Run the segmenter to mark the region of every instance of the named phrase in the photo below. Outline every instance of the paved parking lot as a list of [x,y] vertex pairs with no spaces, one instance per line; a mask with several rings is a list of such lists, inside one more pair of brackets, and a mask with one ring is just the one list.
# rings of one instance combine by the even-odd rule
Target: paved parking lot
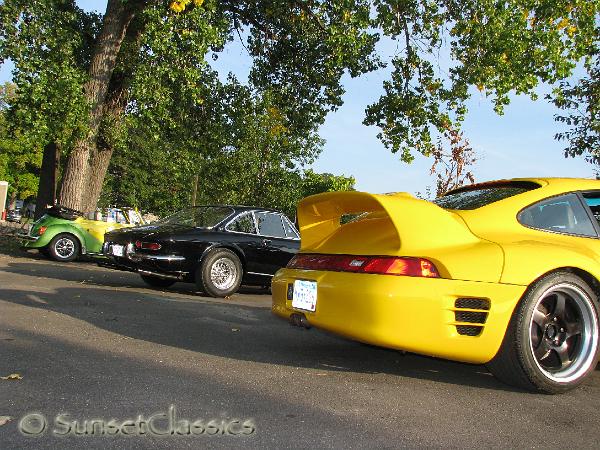
[[[497,382],[482,366],[472,366],[370,347],[312,330],[294,329],[270,314],[270,295],[248,290],[227,300],[216,300],[195,294],[192,285],[177,284],[169,291],[147,289],[136,274],[111,271],[86,263],[57,264],[37,257],[34,252],[17,256],[0,255],[0,377],[18,373],[23,379],[0,381],[0,415],[12,418],[0,428],[0,448],[157,448],[242,447],[280,448],[519,447],[570,448],[596,448],[600,438],[600,373],[597,369],[590,382],[574,392],[558,396],[536,395],[514,390]],[[22,427],[32,435],[19,432],[19,422],[24,418]],[[110,434],[110,418],[118,434]]]

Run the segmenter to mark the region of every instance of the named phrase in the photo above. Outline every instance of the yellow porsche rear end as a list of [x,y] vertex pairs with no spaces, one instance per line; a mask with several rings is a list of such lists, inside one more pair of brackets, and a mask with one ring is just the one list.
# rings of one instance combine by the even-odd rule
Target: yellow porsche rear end
[[480,238],[471,233],[460,215],[405,194],[376,195],[354,192],[323,194],[307,198],[300,203],[298,213],[301,236],[301,252],[273,278],[273,313],[296,324],[315,327],[366,343],[466,362],[485,363],[492,359],[500,347],[512,313],[526,286],[500,283],[504,260],[502,249],[496,244]]
[[[309,325],[366,343],[465,362],[480,363],[488,362],[496,353],[501,343],[512,312],[525,287],[492,283],[366,274],[287,269],[282,269],[277,274],[272,283],[273,311],[276,315],[289,320],[292,315],[303,315]],[[312,280],[316,282],[317,291],[315,312],[292,307],[293,286],[296,280]]]

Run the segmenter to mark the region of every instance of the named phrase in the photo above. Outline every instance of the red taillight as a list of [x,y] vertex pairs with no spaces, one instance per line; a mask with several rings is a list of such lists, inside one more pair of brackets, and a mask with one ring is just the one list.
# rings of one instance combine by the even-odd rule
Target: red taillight
[[434,264],[427,259],[412,257],[363,256],[341,255],[331,255],[297,254],[288,264],[288,268],[313,270],[336,271],[375,274],[383,274],[407,276],[435,278],[441,277]]
[[149,242],[143,242],[139,240],[135,242],[135,247],[139,249],[144,249],[151,250],[155,251],[161,249],[161,244],[157,243]]
[[38,235],[40,235],[40,237],[43,233],[44,234],[47,229],[47,227],[45,226],[41,226],[38,230]]

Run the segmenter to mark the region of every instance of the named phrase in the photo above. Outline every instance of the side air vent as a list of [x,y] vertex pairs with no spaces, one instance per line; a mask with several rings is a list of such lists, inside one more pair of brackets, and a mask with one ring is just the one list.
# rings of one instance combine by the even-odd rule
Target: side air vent
[[461,335],[473,336],[477,336],[482,333],[483,327],[475,326],[471,326],[457,325],[456,328],[457,328],[457,332]]
[[488,299],[472,298],[458,298],[455,302],[455,308],[473,309],[488,310],[490,309],[490,302]]
[[457,334],[469,336],[478,336],[482,332],[487,319],[490,308],[490,300],[482,298],[457,298],[454,305],[455,323]]
[[485,323],[487,317],[487,313],[476,312],[464,311],[455,311],[455,320],[461,322],[466,322],[470,323],[481,324]]

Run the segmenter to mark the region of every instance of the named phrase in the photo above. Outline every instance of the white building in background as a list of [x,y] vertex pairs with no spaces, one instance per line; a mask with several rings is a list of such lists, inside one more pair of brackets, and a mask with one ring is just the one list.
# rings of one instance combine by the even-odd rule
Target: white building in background
[[4,181],[0,181],[0,220],[4,220],[5,218],[6,202],[8,190],[8,182]]

